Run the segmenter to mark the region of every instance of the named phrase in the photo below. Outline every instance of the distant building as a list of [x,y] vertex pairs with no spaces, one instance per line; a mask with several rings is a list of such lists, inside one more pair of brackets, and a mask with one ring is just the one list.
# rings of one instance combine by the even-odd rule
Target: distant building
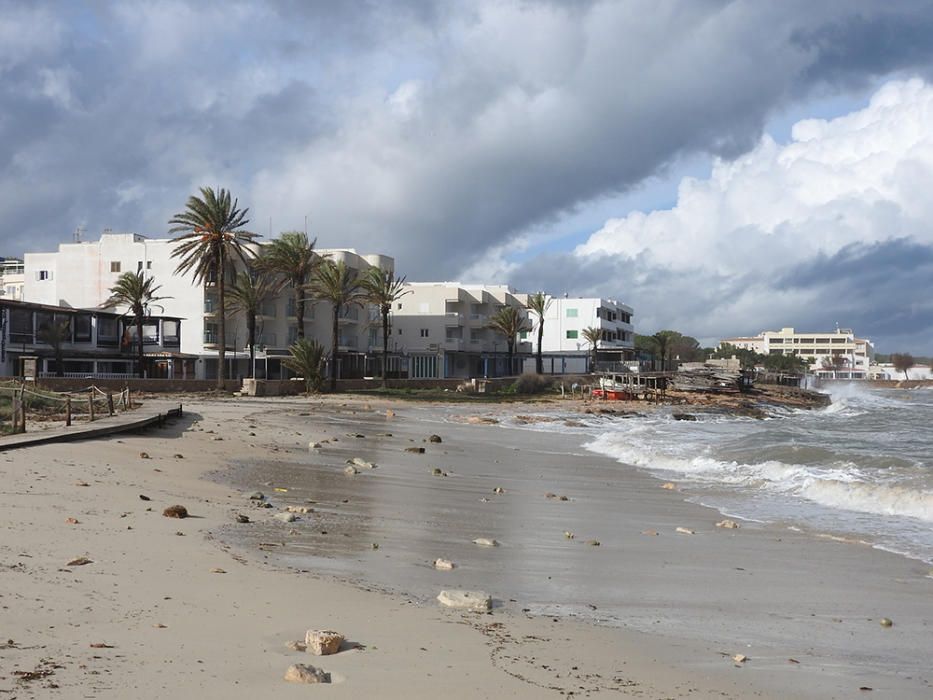
[[[151,239],[135,233],[103,233],[99,240],[61,244],[56,252],[26,253],[24,264],[25,274],[24,299],[33,303],[87,309],[99,308],[110,296],[110,290],[122,273],[144,271],[161,287],[157,295],[168,297],[160,302],[158,311],[180,318],[183,328],[178,356],[194,358],[196,379],[217,378],[218,306],[216,282],[196,285],[191,274],[176,274],[178,259],[170,256],[176,247],[171,239]],[[287,348],[297,337],[293,289],[288,287],[266,303],[257,321],[257,377],[279,378],[284,376],[281,360],[288,355]],[[377,336],[373,336],[368,308],[350,307],[340,318],[338,348],[339,376],[362,376],[366,369],[366,353],[370,346],[381,346]],[[245,319],[241,314],[228,314],[226,325],[226,377],[233,378],[248,375],[249,350]],[[304,321],[306,337],[315,339],[329,349],[332,341],[331,306],[326,302],[308,300]],[[362,255],[351,249],[317,250],[317,252],[360,272],[374,266],[390,270],[394,268],[394,259],[381,255]],[[253,247],[258,250],[265,242],[261,240]],[[232,279],[232,269],[227,271],[227,279]]]
[[[599,364],[617,364],[631,361],[635,359],[634,342],[633,308],[610,298],[549,297],[550,304],[545,314],[542,343],[543,369],[544,373],[586,372],[591,370],[592,359],[591,345],[583,336],[584,329],[591,327],[600,331],[600,339],[597,344],[597,360]],[[535,329],[522,336],[531,342],[532,353],[537,353],[537,315],[533,312],[528,312]],[[525,370],[534,371],[534,360],[530,360]]]
[[[509,376],[521,372],[522,359],[531,349],[531,344],[516,337],[512,368],[508,365],[507,342],[505,337],[488,327],[491,318],[501,307],[512,306],[526,313],[527,295],[518,293],[510,287],[499,285],[471,285],[454,282],[431,283],[419,282],[405,285],[407,293],[393,307],[391,337],[389,348],[395,356],[395,362],[407,366],[411,378],[455,378]],[[382,348],[374,336],[371,345],[376,352]]]
[[24,265],[22,260],[15,258],[0,258],[0,298],[10,300],[20,300],[23,298],[24,276]]
[[[726,344],[742,349],[750,350],[764,355],[777,354],[798,356],[810,363],[812,372],[826,378],[849,379],[865,379],[869,377],[869,367],[874,356],[874,347],[870,340],[857,338],[852,330],[840,328],[830,332],[798,332],[790,326],[777,331],[764,331],[757,336],[726,338],[720,341],[719,347]],[[838,365],[834,365],[832,357],[842,357]]]

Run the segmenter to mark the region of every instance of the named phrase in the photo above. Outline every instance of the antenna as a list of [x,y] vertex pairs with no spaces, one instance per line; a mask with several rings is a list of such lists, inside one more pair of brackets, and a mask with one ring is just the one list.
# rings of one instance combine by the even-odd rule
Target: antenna
[[83,234],[85,230],[85,227],[80,225],[75,228],[73,235],[73,243],[81,243]]

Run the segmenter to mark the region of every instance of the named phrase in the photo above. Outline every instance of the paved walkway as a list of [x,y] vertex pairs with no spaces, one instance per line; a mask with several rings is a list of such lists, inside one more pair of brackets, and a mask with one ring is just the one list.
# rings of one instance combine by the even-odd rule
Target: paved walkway
[[87,439],[140,429],[163,423],[166,418],[180,416],[182,412],[181,403],[162,400],[147,401],[139,408],[131,411],[119,412],[112,416],[104,416],[92,422],[82,421],[73,423],[70,427],[63,426],[28,432],[24,433],[0,437],[0,452],[17,448],[47,443]]

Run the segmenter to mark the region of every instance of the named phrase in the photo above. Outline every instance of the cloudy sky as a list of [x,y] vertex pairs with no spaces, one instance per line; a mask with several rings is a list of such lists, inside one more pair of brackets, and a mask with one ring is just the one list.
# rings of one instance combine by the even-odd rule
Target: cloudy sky
[[508,282],[523,290],[613,297],[634,305],[639,333],[672,327],[705,340],[790,325],[809,330],[848,326],[875,340],[879,351],[933,351],[933,4],[898,0],[745,1],[683,0],[433,2],[179,1],[0,2],[0,256],[53,248],[81,225],[90,240],[106,228],[164,237],[169,219],[199,185],[228,186],[251,211],[251,228],[266,236],[308,225],[320,245],[389,253],[409,279]]

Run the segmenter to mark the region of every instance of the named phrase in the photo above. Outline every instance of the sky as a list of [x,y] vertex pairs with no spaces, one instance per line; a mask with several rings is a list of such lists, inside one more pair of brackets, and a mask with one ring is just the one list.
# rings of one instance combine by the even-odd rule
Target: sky
[[266,237],[306,227],[320,246],[390,254],[408,280],[508,283],[522,291],[614,298],[632,305],[640,334],[670,327],[708,342],[790,325],[805,331],[850,327],[885,352],[933,353],[933,211],[933,4],[918,1],[596,0],[398,1],[229,0],[0,2],[0,256],[53,249],[81,226],[85,240],[95,240],[105,228],[164,238],[171,217],[200,186],[227,187],[250,212],[250,228]]

